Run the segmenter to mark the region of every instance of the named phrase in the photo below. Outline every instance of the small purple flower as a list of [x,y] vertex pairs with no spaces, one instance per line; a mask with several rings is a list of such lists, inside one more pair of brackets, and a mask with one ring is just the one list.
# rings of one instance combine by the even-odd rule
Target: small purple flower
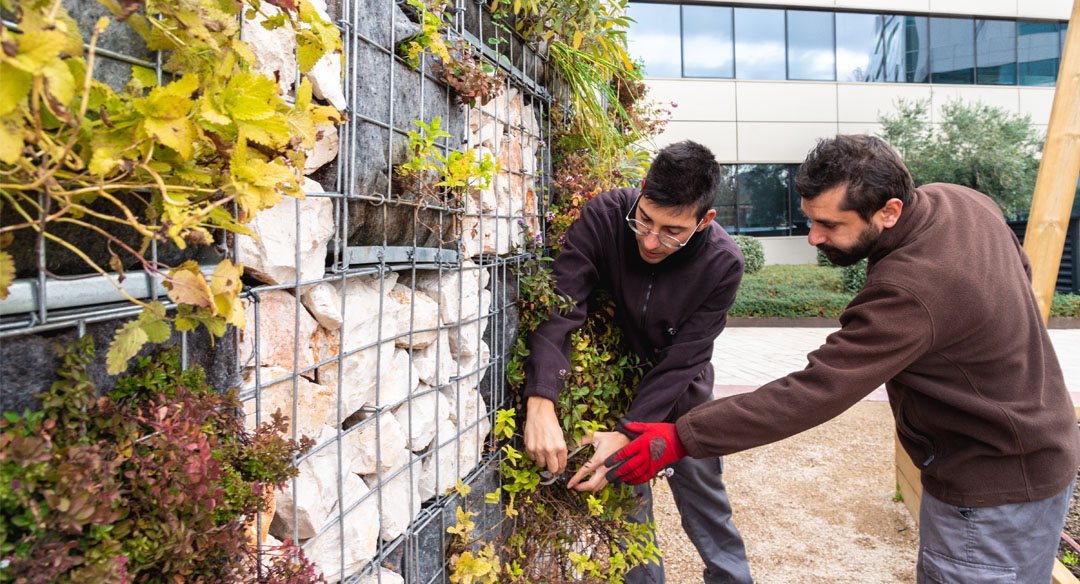
[[616,169],[612,170],[612,176],[616,178],[623,178],[623,175],[620,170]]
[[670,104],[673,107],[678,107],[678,106],[677,102],[673,101],[671,101]]
[[555,213],[550,211],[549,211],[546,216],[547,221],[554,221],[556,217]]
[[534,237],[535,241],[538,243],[542,242],[542,237],[540,234],[536,234]]
[[565,369],[560,369],[559,372],[559,376],[566,376],[567,374],[567,370]]
[[541,147],[541,148],[546,147],[546,143],[543,139],[539,139],[538,142],[538,146]]
[[565,241],[565,235],[560,235],[557,241],[557,242],[559,245],[563,245]]
[[518,218],[517,221],[518,225],[521,226],[525,226],[525,222],[523,218]]
[[673,468],[669,467],[663,470],[663,472],[664,476],[669,478],[674,475],[675,472]]

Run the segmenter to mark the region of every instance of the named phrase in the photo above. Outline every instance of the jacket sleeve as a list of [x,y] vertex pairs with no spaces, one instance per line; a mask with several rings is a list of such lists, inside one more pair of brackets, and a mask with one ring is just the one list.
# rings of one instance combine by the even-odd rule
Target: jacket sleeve
[[735,300],[737,290],[743,275],[743,260],[731,253],[725,255],[724,273],[716,287],[703,303],[680,328],[670,345],[662,349],[655,364],[643,377],[639,383],[634,398],[624,418],[631,422],[660,422],[666,420],[679,399],[689,388],[692,381],[705,368],[712,358],[714,342],[726,325],[727,314]]
[[575,301],[574,307],[567,312],[553,311],[545,322],[528,336],[527,343],[529,355],[525,363],[525,397],[541,396],[556,402],[564,384],[564,379],[570,367],[570,337],[574,330],[583,325],[587,316],[587,300],[598,283],[598,260],[599,242],[609,237],[594,205],[586,204],[581,215],[568,229],[561,253],[554,260],[553,273],[558,293],[569,297]]
[[881,283],[868,286],[856,296],[841,317],[841,329],[828,337],[824,345],[808,355],[808,365],[805,369],[769,383],[752,392],[710,402],[694,408],[676,422],[679,437],[691,455],[698,458],[728,454],[774,442],[816,426],[840,414],[930,350],[934,342],[931,315],[919,299],[900,285]]

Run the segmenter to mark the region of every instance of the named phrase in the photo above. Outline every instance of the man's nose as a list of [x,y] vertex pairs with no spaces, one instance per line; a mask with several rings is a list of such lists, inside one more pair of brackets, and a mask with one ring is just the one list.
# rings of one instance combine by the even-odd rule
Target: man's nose
[[655,232],[651,232],[644,238],[644,243],[645,247],[651,251],[657,249],[660,245],[659,237]]
[[812,225],[810,231],[808,235],[808,240],[809,244],[815,247],[826,241],[826,238]]

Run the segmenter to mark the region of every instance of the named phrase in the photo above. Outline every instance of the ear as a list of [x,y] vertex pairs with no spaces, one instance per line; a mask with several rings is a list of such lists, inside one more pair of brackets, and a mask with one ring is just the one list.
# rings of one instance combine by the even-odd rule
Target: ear
[[698,232],[708,227],[708,226],[713,220],[716,214],[716,209],[709,209],[696,232]]
[[888,200],[884,206],[879,211],[883,228],[890,228],[894,226],[902,215],[903,202],[897,198],[893,198]]

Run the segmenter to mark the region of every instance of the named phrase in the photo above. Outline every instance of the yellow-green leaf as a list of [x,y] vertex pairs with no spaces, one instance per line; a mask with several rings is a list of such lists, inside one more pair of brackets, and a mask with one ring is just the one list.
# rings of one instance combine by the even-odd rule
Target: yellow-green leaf
[[137,320],[140,326],[146,334],[149,342],[156,343],[161,343],[166,341],[170,337],[172,332],[169,324],[165,317],[166,311],[164,305],[159,301],[155,301],[150,304],[149,308],[145,308],[140,314]]
[[75,89],[75,81],[69,68],[65,61],[57,60],[53,60],[45,65],[42,69],[42,73],[46,81],[48,91],[58,102],[66,107],[69,107],[74,97]]
[[206,280],[202,274],[197,263],[193,260],[188,260],[171,271],[168,279],[164,283],[168,290],[168,297],[178,304],[184,304],[206,308],[212,308],[212,296]]
[[305,73],[311,70],[323,55],[325,50],[318,38],[311,30],[303,30],[297,35],[298,49],[297,55],[299,68],[301,73]]
[[28,96],[31,87],[33,76],[29,73],[25,72],[6,62],[0,62],[0,78],[2,82],[0,86],[0,115],[4,115],[12,111],[22,101]]
[[9,288],[15,277],[15,269],[13,257],[8,252],[0,251],[0,300],[5,299],[9,293]]
[[147,333],[140,325],[138,320],[130,320],[117,330],[106,356],[107,372],[112,375],[121,374],[127,367],[128,363],[149,340]]
[[[25,33],[14,37],[18,45],[17,52],[14,57],[6,60],[18,68],[30,73],[39,73],[49,62],[57,59],[60,53],[67,44],[68,40],[64,32],[56,30],[44,30]],[[12,37],[4,38],[7,43]]]
[[13,112],[6,115],[0,115],[0,162],[8,164],[13,164],[21,155],[24,144],[24,124],[22,116],[17,112]]
[[151,137],[166,146],[176,151],[185,161],[192,156],[194,142],[198,134],[196,129],[187,118],[176,119],[154,118],[146,118],[143,122],[143,128],[147,136]]
[[158,86],[157,73],[152,69],[137,65],[132,65],[132,75],[131,84],[134,89],[141,90],[147,88],[152,88]]

